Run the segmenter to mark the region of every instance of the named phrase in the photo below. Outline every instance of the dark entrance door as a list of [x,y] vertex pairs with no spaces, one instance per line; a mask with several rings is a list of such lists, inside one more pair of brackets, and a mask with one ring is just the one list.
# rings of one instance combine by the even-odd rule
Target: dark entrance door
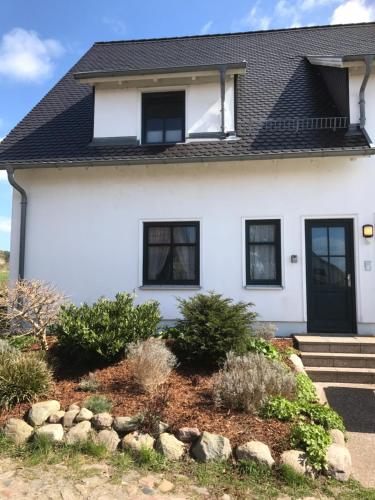
[[353,221],[349,219],[336,219],[334,220],[310,220],[306,221],[307,313],[307,326],[308,332],[319,333],[356,333],[356,313],[355,290],[353,233]]

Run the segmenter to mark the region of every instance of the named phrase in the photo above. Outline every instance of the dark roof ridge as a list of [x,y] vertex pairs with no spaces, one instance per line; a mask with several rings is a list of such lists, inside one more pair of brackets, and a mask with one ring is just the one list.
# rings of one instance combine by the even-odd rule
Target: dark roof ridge
[[375,21],[371,21],[369,22],[338,24],[331,25],[329,24],[323,25],[307,26],[284,28],[277,28],[265,30],[244,31],[236,32],[230,32],[199,35],[185,35],[170,37],[164,37],[144,38],[138,39],[120,40],[98,41],[93,43],[93,46],[98,45],[103,45],[135,43],[170,41],[176,40],[195,39],[210,38],[230,36],[238,36],[247,34],[250,35],[260,35],[270,33],[304,30],[333,29],[338,28],[358,26],[366,26],[375,25]]

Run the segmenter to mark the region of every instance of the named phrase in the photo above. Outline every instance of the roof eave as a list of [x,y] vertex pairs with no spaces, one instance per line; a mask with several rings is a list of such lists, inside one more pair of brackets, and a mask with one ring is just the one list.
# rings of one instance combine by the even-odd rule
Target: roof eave
[[[313,65],[333,67],[340,68],[345,68],[362,66],[366,57],[371,56],[374,58],[375,54],[360,54],[356,55],[330,56],[310,55],[306,56],[309,62]],[[375,62],[372,63],[375,65]]]

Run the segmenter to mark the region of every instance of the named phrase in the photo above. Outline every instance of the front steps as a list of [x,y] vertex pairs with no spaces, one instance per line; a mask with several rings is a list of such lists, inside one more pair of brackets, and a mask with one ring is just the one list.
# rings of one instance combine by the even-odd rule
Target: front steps
[[326,336],[302,335],[294,337],[301,354],[301,357],[306,371],[313,381],[320,382],[326,382],[375,384],[375,337],[347,336]]

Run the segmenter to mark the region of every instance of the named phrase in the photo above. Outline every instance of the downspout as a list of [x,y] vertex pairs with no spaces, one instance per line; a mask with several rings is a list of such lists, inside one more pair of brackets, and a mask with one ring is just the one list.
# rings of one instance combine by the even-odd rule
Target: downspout
[[14,169],[10,167],[7,167],[8,180],[14,189],[20,193],[21,197],[20,231],[19,250],[18,276],[20,280],[24,279],[25,252],[25,246],[26,224],[27,202],[27,196],[26,192],[16,181],[14,177]]
[[227,67],[226,65],[222,65],[219,70],[220,76],[220,80],[221,102],[221,134],[222,138],[225,138],[225,85],[225,79],[226,75]]
[[366,121],[365,98],[365,90],[370,76],[372,64],[374,57],[373,55],[367,55],[363,58],[365,65],[365,73],[364,78],[361,85],[359,93],[360,118],[360,129],[364,129]]

